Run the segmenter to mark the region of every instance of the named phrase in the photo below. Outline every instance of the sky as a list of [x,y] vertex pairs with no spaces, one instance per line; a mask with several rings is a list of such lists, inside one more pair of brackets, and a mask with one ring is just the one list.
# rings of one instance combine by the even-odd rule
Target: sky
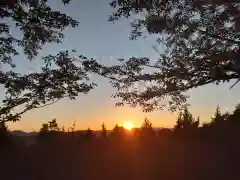
[[[119,58],[140,57],[148,57],[153,60],[159,57],[153,47],[157,45],[155,37],[148,36],[139,40],[128,40],[131,32],[130,20],[122,20],[114,23],[108,22],[108,17],[113,10],[108,4],[109,0],[73,0],[69,6],[64,6],[59,3],[61,1],[51,0],[52,7],[62,11],[80,21],[79,28],[69,28],[64,32],[65,38],[62,44],[52,44],[46,45],[38,56],[44,56],[50,54],[55,54],[62,50],[67,50],[76,49],[78,54],[80,54],[97,59],[101,62],[106,64],[113,63]],[[166,111],[156,111],[149,113],[143,113],[141,108],[133,108],[128,106],[120,107],[115,107],[116,100],[110,97],[115,91],[105,78],[95,77],[98,87],[86,95],[79,95],[76,100],[71,100],[65,99],[53,105],[39,109],[29,111],[22,117],[21,121],[9,124],[9,128],[13,130],[38,131],[43,123],[45,123],[55,118],[61,127],[69,128],[75,121],[76,125],[76,129],[84,129],[88,128],[95,129],[100,129],[103,121],[110,130],[116,124],[122,124],[127,121],[131,121],[136,126],[140,126],[145,117],[148,117],[155,127],[172,127],[175,123],[177,114]],[[214,85],[209,85],[194,89],[188,92],[191,113],[195,116],[200,116],[201,121],[209,121],[211,117],[214,113],[218,104],[222,111],[232,111],[235,105],[240,102],[240,85],[236,85],[233,89],[229,89],[234,82],[228,84],[223,84],[218,86]],[[40,67],[41,63],[38,59],[32,62],[25,60],[23,56],[15,60],[18,67],[17,71],[24,72],[35,71]],[[161,44],[156,47],[161,51]]]

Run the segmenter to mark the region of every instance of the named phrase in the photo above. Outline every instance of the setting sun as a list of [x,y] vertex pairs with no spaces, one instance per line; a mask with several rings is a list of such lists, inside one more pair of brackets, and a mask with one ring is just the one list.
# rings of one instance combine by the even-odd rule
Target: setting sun
[[123,125],[124,128],[128,130],[131,130],[134,126],[132,122],[124,122]]

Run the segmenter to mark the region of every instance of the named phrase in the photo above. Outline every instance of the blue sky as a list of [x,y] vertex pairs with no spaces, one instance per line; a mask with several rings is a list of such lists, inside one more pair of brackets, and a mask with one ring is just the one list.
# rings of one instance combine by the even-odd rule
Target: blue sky
[[[119,21],[114,24],[107,21],[108,17],[111,13],[112,9],[108,4],[108,0],[73,0],[71,4],[67,6],[62,6],[57,0],[52,0],[51,3],[55,9],[59,9],[67,13],[74,18],[80,21],[79,27],[75,29],[69,28],[65,31],[65,39],[63,44],[51,44],[44,47],[39,55],[55,54],[62,50],[67,50],[76,49],[78,54],[82,54],[88,57],[96,58],[103,63],[114,63],[117,58],[128,58],[133,56],[142,57],[142,56],[154,59],[158,57],[157,53],[153,50],[152,46],[156,45],[155,38],[151,37],[134,41],[129,40],[131,30],[129,20],[123,20]],[[25,114],[20,122],[10,124],[10,129],[21,129],[27,131],[38,130],[43,122],[46,122],[56,117],[61,126],[69,127],[75,120],[78,129],[82,129],[86,128],[99,129],[102,122],[104,122],[111,128],[118,123],[120,124],[126,121],[132,121],[136,126],[140,126],[145,116],[149,118],[156,127],[171,127],[174,123],[176,119],[176,114],[172,114],[166,111],[157,111],[150,113],[143,113],[140,108],[133,108],[129,107],[115,108],[115,100],[110,97],[115,91],[111,87],[106,80],[98,77],[94,79],[98,82],[98,87],[87,95],[80,95],[74,102],[66,99],[54,105],[44,108],[31,111]],[[238,85],[233,89],[229,91],[230,84],[225,84],[219,86],[209,85],[193,90],[189,93],[190,97],[189,102],[192,105],[191,110],[195,116],[200,115],[200,118],[203,122],[209,120],[215,110],[218,103],[222,111],[231,110],[240,101],[240,93],[239,95],[240,86]],[[18,67],[18,71],[24,72],[37,70],[41,64],[40,60],[36,60],[32,62],[25,61],[20,58],[16,59]],[[161,51],[161,45],[157,46]]]

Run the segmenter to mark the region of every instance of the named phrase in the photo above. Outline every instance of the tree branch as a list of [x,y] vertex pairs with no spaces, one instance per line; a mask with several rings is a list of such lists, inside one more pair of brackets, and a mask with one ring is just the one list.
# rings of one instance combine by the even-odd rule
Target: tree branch
[[43,106],[33,107],[33,106],[36,100],[35,100],[30,104],[32,105],[27,106],[24,110],[16,114],[10,118],[6,118],[0,121],[1,122],[6,123],[4,122],[12,121],[13,119],[18,117],[19,116],[32,109],[36,109],[48,106],[53,104],[59,101],[64,98],[68,97],[69,96],[65,96],[52,102],[47,104],[41,105]]
[[205,31],[201,30],[197,28],[197,30],[203,34],[204,34],[213,38],[214,38],[226,41],[231,42],[231,43],[240,45],[240,41],[236,41],[225,37],[222,37],[218,35],[209,33]]

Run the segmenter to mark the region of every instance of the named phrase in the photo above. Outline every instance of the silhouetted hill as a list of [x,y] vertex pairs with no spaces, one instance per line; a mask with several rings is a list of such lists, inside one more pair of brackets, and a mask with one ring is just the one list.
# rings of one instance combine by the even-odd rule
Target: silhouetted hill
[[[19,130],[15,130],[11,131],[11,135],[12,134],[16,136],[35,136],[39,133],[34,131],[32,132],[27,132]],[[95,136],[100,136],[101,134],[101,130],[92,130],[93,134],[97,135]],[[84,133],[88,130],[79,130],[75,131],[75,133],[81,133],[79,134]],[[159,127],[155,128],[153,128],[157,131],[158,131],[162,129],[166,129],[165,128]],[[111,133],[113,131],[111,130],[107,130],[107,134]],[[140,128],[133,128],[133,132],[135,130],[140,130]]]
[[15,131],[11,131],[11,134],[18,136],[36,136],[38,132],[26,132],[19,130],[13,130]]

